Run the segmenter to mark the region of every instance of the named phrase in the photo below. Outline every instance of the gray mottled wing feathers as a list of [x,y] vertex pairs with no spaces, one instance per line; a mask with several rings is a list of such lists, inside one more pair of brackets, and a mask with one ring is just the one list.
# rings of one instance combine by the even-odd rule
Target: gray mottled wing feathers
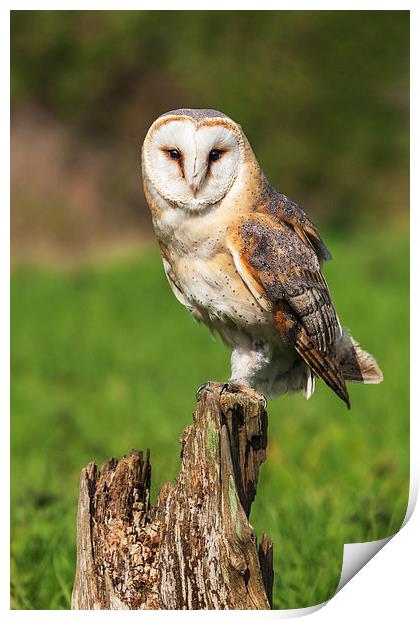
[[241,217],[237,229],[232,236],[230,244],[231,250],[241,265],[241,275],[248,283],[250,290],[256,290],[268,300],[271,306],[276,326],[283,339],[293,346],[315,373],[321,378],[349,405],[349,401],[344,379],[341,373],[335,350],[335,343],[341,332],[339,322],[324,278],[321,272],[318,255],[310,241],[298,234],[291,226],[279,219],[275,220],[267,214],[261,212]]
[[332,258],[328,249],[322,240],[316,228],[303,210],[297,203],[281,193],[263,176],[262,181],[262,195],[260,212],[267,213],[274,221],[285,224],[292,229],[299,238],[305,243],[311,246],[315,252],[320,262],[328,260]]

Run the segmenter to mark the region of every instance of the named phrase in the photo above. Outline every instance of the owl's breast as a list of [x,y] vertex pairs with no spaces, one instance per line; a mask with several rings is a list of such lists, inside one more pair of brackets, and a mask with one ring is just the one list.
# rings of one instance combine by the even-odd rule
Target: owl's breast
[[[271,314],[261,308],[245,284],[236,269],[231,255],[227,251],[217,253],[212,256],[200,256],[199,252],[187,255],[174,257],[171,263],[172,276],[174,283],[185,299],[185,305],[191,309],[204,322],[208,324],[231,322],[241,327],[261,325],[271,322]],[[168,278],[172,277],[168,273]]]
[[162,208],[159,214],[155,214],[153,219],[156,233],[160,245],[167,277],[176,298],[191,311],[196,318],[217,329],[217,323],[233,323],[242,328],[249,326],[261,325],[272,322],[272,315],[260,306],[238,272],[228,246],[229,235],[246,204],[237,202],[235,197],[225,200],[218,206],[206,213],[195,216],[183,209]]

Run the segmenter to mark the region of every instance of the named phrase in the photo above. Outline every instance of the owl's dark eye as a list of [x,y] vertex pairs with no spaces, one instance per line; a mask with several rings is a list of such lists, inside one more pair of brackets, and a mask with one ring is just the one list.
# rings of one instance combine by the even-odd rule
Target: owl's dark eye
[[214,149],[210,151],[209,157],[209,161],[214,161],[218,160],[221,156],[222,155],[222,151],[219,149]]
[[180,160],[181,158],[181,153],[176,149],[169,149],[168,152],[169,157],[172,159],[176,160]]

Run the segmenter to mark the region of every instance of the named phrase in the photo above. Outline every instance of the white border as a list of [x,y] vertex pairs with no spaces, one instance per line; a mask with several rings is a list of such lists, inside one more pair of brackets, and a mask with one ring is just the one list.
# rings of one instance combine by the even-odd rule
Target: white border
[[0,599],[2,608],[5,601],[9,607],[10,561],[10,520],[9,516],[10,478],[10,445],[9,441],[10,431],[10,367],[9,363],[10,341],[10,291],[9,287],[10,259],[10,188],[9,111],[10,90],[9,69],[10,64],[8,16],[2,11],[0,22],[1,61],[2,77],[0,104],[1,108],[0,124],[2,141],[1,163],[0,202],[0,275],[1,286],[0,309],[0,390],[1,406],[0,410],[1,418],[1,475],[2,479],[1,490],[3,497],[7,498],[0,513],[1,548],[2,560]]
[[289,2],[270,0],[261,0],[257,2],[234,0],[212,0],[211,6],[205,5],[188,0],[178,0],[175,5],[169,0],[157,0],[153,2],[148,1],[122,0],[118,3],[110,0],[92,0],[88,3],[78,0],[71,1],[55,0],[45,0],[41,2],[36,2],[29,0],[15,0],[14,2],[9,0],[6,7],[2,8],[2,14],[12,10],[175,10],[304,10],[396,10],[400,11],[414,9],[414,2],[397,2],[396,0],[372,1],[355,0],[347,3],[336,1],[295,0],[297,2]]
[[[363,617],[396,618],[411,618],[418,609],[417,599],[419,566],[420,511],[418,509],[399,534],[395,536],[382,552],[367,564],[318,614],[319,618],[353,619],[356,613]],[[70,2],[11,2],[0,11],[0,44],[3,48],[0,58],[3,81],[1,92],[2,162],[2,182],[0,187],[2,207],[0,211],[0,273],[2,288],[0,307],[0,364],[1,376],[0,391],[2,419],[2,492],[9,496],[9,436],[10,384],[9,357],[10,335],[9,290],[10,244],[9,238],[10,222],[8,206],[10,202],[10,157],[7,137],[9,133],[9,10],[72,9],[110,10],[121,9],[143,10],[148,9],[173,10],[174,6],[172,2],[145,2],[123,1],[118,4],[105,0],[88,3]],[[257,7],[249,2],[233,2],[213,0],[211,9],[308,10],[406,10],[411,8],[410,3],[386,2],[362,2],[358,0],[348,4],[333,2],[297,2],[293,3],[259,2]],[[411,217],[411,255],[412,317],[419,305],[417,280],[420,272],[415,234],[419,232],[419,202],[418,172],[420,168],[416,149],[412,147],[411,195],[413,207]],[[72,613],[67,611],[9,611],[9,605],[9,512],[3,507],[0,515],[2,564],[0,598],[0,610],[14,616],[26,613],[38,615]],[[412,511],[418,491],[419,453],[419,425],[416,416],[411,416],[411,472],[410,505],[408,513]],[[419,110],[418,81],[416,74],[419,70],[418,37],[420,37],[418,11],[411,9],[412,29],[412,111]],[[419,365],[417,359],[420,348],[419,329],[412,320],[411,385],[412,411],[416,412],[419,405],[415,382],[418,376]],[[176,5],[176,9],[209,9],[181,0]],[[419,136],[418,115],[412,114],[412,141]],[[186,612],[202,618],[203,613],[237,613],[248,616],[263,612],[201,612]],[[153,614],[157,612],[101,612],[111,614]],[[263,613],[285,617],[285,612],[272,611]],[[176,614],[184,612],[158,612],[160,617],[164,614]],[[100,612],[76,612],[91,615]]]

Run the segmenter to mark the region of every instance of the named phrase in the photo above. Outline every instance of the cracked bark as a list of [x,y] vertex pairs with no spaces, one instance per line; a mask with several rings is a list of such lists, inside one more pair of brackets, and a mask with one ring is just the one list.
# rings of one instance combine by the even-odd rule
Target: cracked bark
[[150,504],[151,467],[148,453],[134,451],[119,461],[111,459],[99,470],[93,462],[81,471],[77,523],[77,566],[72,598],[72,609],[270,609],[273,577],[272,543],[264,533],[258,549],[254,531],[247,520],[255,496],[259,467],[265,458],[267,439],[267,415],[263,399],[250,390],[222,389],[222,384],[209,383],[200,392],[192,424],[182,434],[181,469],[175,484],[165,483],[160,490],[155,506]]

